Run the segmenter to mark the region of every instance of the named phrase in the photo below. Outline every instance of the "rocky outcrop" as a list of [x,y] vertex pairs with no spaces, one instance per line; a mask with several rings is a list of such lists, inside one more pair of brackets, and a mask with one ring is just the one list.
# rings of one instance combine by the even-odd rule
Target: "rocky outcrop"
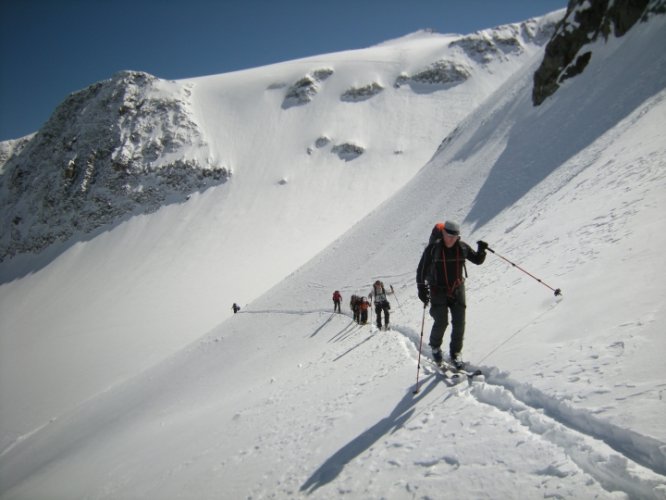
[[429,90],[436,90],[450,87],[465,82],[470,76],[470,72],[466,66],[452,61],[441,60],[433,63],[429,66],[412,75],[402,73],[395,81],[394,87],[399,88],[404,85],[410,85],[413,87],[429,88]]
[[334,73],[332,69],[328,68],[323,68],[306,75],[301,78],[288,88],[282,104],[282,109],[288,109],[292,107],[307,104],[316,96],[320,89],[322,83]]
[[331,148],[331,152],[336,155],[341,159],[345,161],[351,161],[357,158],[362,155],[366,151],[363,147],[350,143],[344,143],[342,144],[336,145]]
[[344,92],[340,97],[341,101],[348,102],[358,102],[367,100],[377,95],[383,91],[384,87],[374,81],[372,83],[359,88],[353,87]]
[[525,50],[525,44],[543,45],[548,42],[555,28],[555,22],[545,22],[532,19],[518,24],[512,24],[486,30],[479,31],[461,38],[450,43],[449,47],[459,49],[469,58],[481,64],[488,64],[494,61],[505,60],[512,55],[521,55]]
[[15,149],[4,165],[0,177],[0,225],[2,229],[0,240],[0,261],[21,252],[38,251],[56,241],[69,239],[74,233],[86,233],[130,213],[143,213],[154,211],[169,200],[185,199],[192,192],[225,182],[230,175],[229,167],[210,164],[208,148],[190,112],[189,89],[179,84],[158,79],[146,73],[123,72],[106,81],[97,83],[68,97],[56,110],[44,126],[19,149]]
[[365,148],[350,142],[335,144],[333,142],[329,137],[322,135],[316,139],[314,145],[307,148],[308,155],[311,155],[317,151],[327,152],[335,155],[342,160],[346,162],[354,160],[365,153]]
[[321,136],[316,139],[316,140],[314,144],[314,147],[310,146],[306,149],[308,155],[312,155],[315,150],[315,148],[317,149],[321,149],[327,147],[331,142],[330,138],[326,136]]
[[540,105],[546,99],[557,91],[562,82],[583,72],[592,57],[591,51],[585,49],[586,45],[595,42],[601,37],[606,40],[611,36],[621,37],[638,22],[653,14],[666,12],[666,1],[659,0],[570,0],[565,17],[561,20],[546,47],[543,61],[535,73],[532,100],[534,105]]

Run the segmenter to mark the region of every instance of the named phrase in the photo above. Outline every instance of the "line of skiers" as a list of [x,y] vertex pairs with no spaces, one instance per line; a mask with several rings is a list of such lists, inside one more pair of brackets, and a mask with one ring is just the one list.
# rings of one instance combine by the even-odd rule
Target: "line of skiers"
[[[461,356],[465,331],[466,313],[466,298],[464,281],[467,276],[466,260],[478,265],[484,264],[487,250],[496,253],[483,241],[478,241],[476,250],[460,239],[460,224],[449,220],[443,223],[437,223],[432,230],[428,244],[421,255],[416,274],[417,295],[424,305],[424,310],[430,304],[430,315],[433,319],[429,341],[434,361],[439,362],[443,361],[442,345],[445,332],[448,326],[450,313],[452,328],[449,350],[450,361],[459,369],[464,366]],[[351,296],[350,305],[354,320],[360,324],[368,324],[368,312],[373,302],[376,315],[376,325],[381,330],[383,325],[388,331],[391,305],[387,297],[390,293],[395,293],[391,285],[388,293],[381,281],[377,279],[367,297],[355,295]],[[333,294],[334,312],[341,313],[342,294],[337,289]],[[498,255],[500,257],[554,291],[556,296],[561,294],[560,289],[554,289],[507,259]],[[235,302],[232,307],[235,314],[241,309]]]
[[[368,312],[373,302],[376,315],[376,325],[381,330],[383,326],[387,331],[389,327],[390,309],[391,307],[387,295],[393,292],[391,286],[391,291],[387,292],[382,281],[376,280],[373,286],[367,297],[364,296],[352,295],[350,299],[350,308],[353,314],[353,319],[358,323],[364,325],[368,323]],[[337,289],[333,294],[334,312],[341,312],[340,307],[342,299],[341,293]]]

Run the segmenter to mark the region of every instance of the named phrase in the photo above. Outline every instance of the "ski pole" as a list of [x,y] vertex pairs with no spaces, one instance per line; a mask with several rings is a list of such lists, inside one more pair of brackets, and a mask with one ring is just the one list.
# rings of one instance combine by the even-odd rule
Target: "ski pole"
[[373,325],[374,323],[374,296],[370,296],[370,303],[369,307],[370,311],[370,325]]
[[398,307],[402,314],[401,305],[399,301],[398,297],[392,285],[390,285],[391,290],[395,298],[398,305]]
[[521,267],[503,256],[497,253],[496,251],[489,247],[486,249],[491,252],[510,264],[537,281],[548,288],[553,291],[555,296],[559,296],[562,295],[560,288],[555,289],[550,286]]
[[422,347],[423,337],[424,332],[425,312],[427,304],[424,303],[423,311],[423,315],[421,328],[419,348],[419,352],[417,364],[416,386],[413,392],[414,394],[418,393],[420,388],[419,385],[419,381],[420,363]]

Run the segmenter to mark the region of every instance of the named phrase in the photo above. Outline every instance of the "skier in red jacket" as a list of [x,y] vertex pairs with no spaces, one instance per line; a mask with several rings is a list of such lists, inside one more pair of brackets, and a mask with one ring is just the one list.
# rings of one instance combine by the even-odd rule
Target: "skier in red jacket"
[[338,290],[337,290],[333,293],[334,311],[335,312],[341,313],[341,306],[342,296]]

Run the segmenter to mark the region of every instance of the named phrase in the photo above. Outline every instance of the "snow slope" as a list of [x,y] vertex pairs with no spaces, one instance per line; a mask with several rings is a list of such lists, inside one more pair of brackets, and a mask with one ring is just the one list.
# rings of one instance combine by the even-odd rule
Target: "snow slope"
[[[78,403],[6,447],[0,456],[1,498],[284,498],[289,497],[416,498],[666,498],[666,428],[663,423],[664,303],[663,215],[666,202],[666,55],[666,19],[662,16],[632,29],[625,37],[595,44],[590,66],[537,109],[530,104],[531,80],[538,56],[505,83],[447,136],[434,157],[402,188],[315,257],[240,312],[155,367],[145,358],[141,374]],[[422,359],[419,394],[414,394],[422,321],[425,317],[425,345],[430,321],[415,295],[414,270],[434,221],[453,217],[463,222],[463,238],[473,244],[478,238],[563,292],[562,298],[492,254],[482,267],[469,266],[466,358],[486,372],[486,381],[448,386]],[[208,264],[218,249],[197,224],[215,206],[213,189],[184,204],[132,221],[67,252],[33,278],[64,284],[68,268],[88,266],[88,273],[102,273],[111,243],[115,248],[154,244],[154,256],[163,264],[175,256],[154,235],[174,230],[191,238],[179,240],[192,259]],[[355,325],[347,315],[331,315],[330,294],[338,288],[345,296],[368,292],[373,279],[393,285],[391,332]],[[91,344],[58,337],[51,347],[99,362]],[[87,327],[114,332],[112,303],[104,321],[83,318]],[[152,277],[129,250],[123,262],[142,280]],[[26,278],[11,286],[17,301],[35,291]],[[137,294],[134,299],[148,310],[152,295]],[[165,264],[161,269],[177,281],[181,271]],[[35,370],[35,377],[52,375],[44,368]],[[54,383],[53,392],[68,392]]]
[[[182,152],[188,160],[206,152],[211,156],[199,163],[226,167],[234,173],[226,183],[167,206],[152,215],[142,215],[53,246],[37,256],[23,255],[0,265],[0,450],[63,412],[173,354],[230,316],[232,303],[247,304],[308,260],[406,183],[432,155],[442,137],[499,85],[540,50],[562,12],[540,19],[463,36],[422,33],[382,46],[304,59],[246,71],[173,82],[157,82],[160,98],[154,106],[172,114],[167,93],[172,88],[177,102],[181,92],[190,95],[184,116],[197,127],[169,131],[168,137],[188,137],[194,129],[202,131],[201,141],[192,139],[193,150]],[[426,72],[438,60],[466,68],[469,78],[451,83],[429,82],[422,74],[445,79],[449,72]],[[287,95],[306,77],[319,79],[303,104],[283,107]],[[373,81],[385,89],[369,99],[341,100],[352,89],[362,89]],[[150,137],[144,137],[152,122],[147,119],[126,133],[145,141],[133,146],[151,151]],[[366,150],[356,159],[344,161],[332,149],[350,143]],[[396,80],[411,77],[395,88]]]

